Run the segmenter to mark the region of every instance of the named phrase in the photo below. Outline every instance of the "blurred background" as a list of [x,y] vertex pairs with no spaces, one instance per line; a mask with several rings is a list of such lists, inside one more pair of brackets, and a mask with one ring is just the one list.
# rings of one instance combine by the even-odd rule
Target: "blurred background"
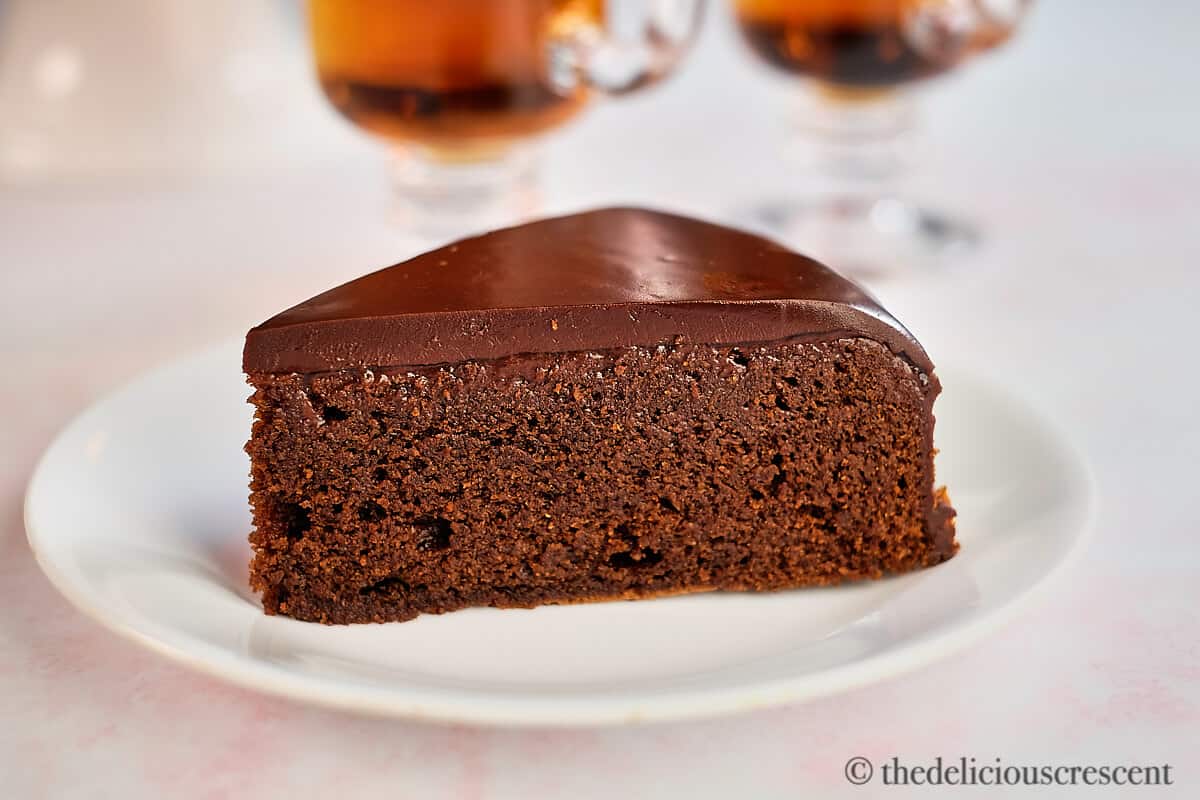
[[[235,338],[273,313],[337,283],[412,255],[431,241],[404,224],[385,150],[338,115],[316,81],[302,4],[293,0],[0,0],[0,354],[11,366],[0,383],[0,480],[3,532],[0,579],[5,605],[23,610],[0,621],[1,710],[0,771],[16,797],[67,792],[102,770],[114,786],[134,792],[171,785],[169,767],[156,777],[138,765],[155,746],[166,764],[240,762],[217,734],[232,727],[286,745],[287,757],[310,760],[308,777],[288,777],[282,758],[240,784],[317,789],[351,768],[364,788],[406,787],[440,796],[517,796],[529,791],[528,768],[547,771],[559,796],[599,796],[588,772],[614,761],[604,793],[669,779],[694,798],[748,788],[757,797],[790,797],[820,772],[820,753],[846,758],[870,726],[922,724],[914,746],[942,753],[1054,754],[1060,761],[1131,757],[1149,740],[1156,760],[1179,760],[1200,730],[1197,653],[1197,514],[1181,500],[1194,491],[1198,381],[1190,348],[1200,301],[1200,239],[1194,227],[1200,201],[1199,5],[1169,0],[1047,0],[1033,4],[1015,36],[993,52],[917,86],[905,194],[950,210],[978,231],[978,240],[943,266],[868,283],[942,363],[956,363],[1005,384],[1057,420],[1087,454],[1103,505],[1095,544],[1050,606],[999,636],[928,670],[838,699],[727,721],[633,731],[535,735],[385,726],[219,687],[113,640],[66,606],[39,574],[23,542],[19,500],[35,460],[57,429],[95,398],[141,370],[215,340]],[[764,223],[753,211],[763,199],[804,193],[820,179],[789,161],[801,85],[753,56],[737,32],[731,3],[712,1],[695,44],[664,81],[619,99],[593,102],[541,142],[539,207],[546,215],[605,204],[644,204],[748,226]],[[164,719],[197,682],[217,700],[189,710],[196,740],[186,748],[171,745]],[[88,654],[88,669],[65,677],[54,666],[65,643]],[[222,769],[192,772],[196,784],[226,797]],[[795,766],[796,747],[825,736],[804,767]],[[1119,648],[1096,615],[1127,632]],[[938,710],[918,700],[954,688]],[[1031,653],[1041,658],[1035,674],[1018,668]],[[1001,697],[982,688],[1002,680],[1011,690]],[[846,788],[832,769],[828,797]],[[1018,709],[1037,706],[1051,711],[1034,719]],[[65,736],[73,743],[71,757],[55,751]],[[358,737],[354,751],[336,749],[346,737]]]

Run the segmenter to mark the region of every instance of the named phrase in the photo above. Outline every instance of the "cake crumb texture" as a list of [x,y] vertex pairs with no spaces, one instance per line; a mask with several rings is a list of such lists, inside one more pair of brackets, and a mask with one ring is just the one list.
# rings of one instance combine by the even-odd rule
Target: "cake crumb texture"
[[931,403],[937,386],[931,378],[874,340],[852,339],[727,347],[685,343],[597,352],[546,354],[424,368],[357,368],[306,375],[250,373],[256,417],[249,444],[253,517],[251,582],[268,613],[327,623],[396,621],[473,606],[528,607],[544,603],[640,597],[710,589],[763,591],[881,577],[939,563],[954,554],[953,512],[943,491],[934,492]]

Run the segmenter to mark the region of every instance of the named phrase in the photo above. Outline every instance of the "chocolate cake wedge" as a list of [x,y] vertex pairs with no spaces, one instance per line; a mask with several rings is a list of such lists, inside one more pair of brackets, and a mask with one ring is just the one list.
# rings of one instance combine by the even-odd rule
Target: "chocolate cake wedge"
[[342,285],[279,314],[249,332],[243,357],[256,411],[250,442],[253,561],[249,578],[268,613],[327,623],[396,621],[473,606],[515,607],[713,590],[774,590],[874,578],[934,565],[954,555],[953,510],[934,482],[932,405],[940,388],[927,354],[906,329],[858,287],[812,260],[752,234],[680,216],[639,209],[613,208],[540,221],[458,242]]

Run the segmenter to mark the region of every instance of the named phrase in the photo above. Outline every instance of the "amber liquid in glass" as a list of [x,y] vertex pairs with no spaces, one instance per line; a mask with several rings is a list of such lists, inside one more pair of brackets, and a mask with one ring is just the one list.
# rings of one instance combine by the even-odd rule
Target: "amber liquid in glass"
[[587,101],[586,89],[562,94],[547,81],[547,41],[579,25],[603,25],[603,0],[310,0],[310,26],[320,84],[333,106],[358,126],[392,142],[419,144],[439,153],[466,155],[553,129],[579,112]]
[[965,56],[999,44],[1007,35],[1008,29],[982,29],[964,46],[956,48],[950,57],[944,52],[934,54],[936,40],[924,49],[914,46],[922,14],[933,14],[943,0],[736,0],[737,18],[743,37],[757,54],[770,65],[787,72],[810,77],[839,86],[867,89],[882,89],[933,76],[952,68]]

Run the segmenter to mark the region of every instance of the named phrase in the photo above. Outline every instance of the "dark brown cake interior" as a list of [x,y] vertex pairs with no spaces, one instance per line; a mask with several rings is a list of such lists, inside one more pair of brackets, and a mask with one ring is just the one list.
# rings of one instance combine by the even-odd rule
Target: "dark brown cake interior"
[[933,491],[931,377],[876,340],[847,338],[720,346],[686,342],[602,351],[555,353],[411,368],[352,367],[313,374],[251,373],[257,418],[250,444],[254,519],[252,581],[268,612],[329,623],[398,620],[475,605],[509,606],[714,589],[775,589],[876,577],[938,563],[954,553],[952,509]]

